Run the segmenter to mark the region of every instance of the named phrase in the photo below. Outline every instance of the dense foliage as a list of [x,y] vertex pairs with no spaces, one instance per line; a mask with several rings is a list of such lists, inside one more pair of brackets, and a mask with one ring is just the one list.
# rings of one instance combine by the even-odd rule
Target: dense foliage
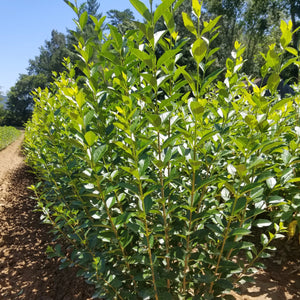
[[[207,69],[215,63],[214,55],[219,49],[211,47],[217,35],[219,16],[201,25],[201,6],[197,0],[192,1],[193,12],[197,19],[196,27],[188,13],[182,12],[183,23],[195,40],[190,47],[190,54],[196,67],[195,73],[188,73],[185,66],[177,64],[187,41],[176,32],[173,16],[182,1],[166,0],[152,13],[140,0],[130,1],[147,22],[137,24],[139,30],[128,31],[123,37],[115,26],[109,26],[111,32],[106,38],[102,33],[104,19],[91,18],[94,23],[94,35],[102,40],[85,39],[84,30],[88,23],[88,15],[80,12],[70,1],[66,1],[78,15],[78,23],[83,35],[77,34],[78,42],[77,50],[81,61],[77,66],[84,75],[77,79],[75,67],[65,58],[65,67],[69,70],[57,76],[51,87],[35,91],[35,107],[32,120],[27,124],[25,146],[28,161],[35,171],[40,182],[33,187],[45,222],[52,224],[55,236],[64,240],[69,247],[48,248],[49,255],[62,257],[62,266],[79,266],[79,274],[96,287],[95,297],[107,299],[207,299],[229,298],[228,292],[247,280],[256,267],[261,267],[259,258],[271,256],[273,239],[284,237],[285,226],[293,223],[293,236],[300,219],[299,169],[300,135],[299,87],[295,86],[295,96],[280,97],[277,91],[281,72],[291,64],[300,65],[298,51],[290,46],[292,39],[292,22],[281,22],[280,48],[273,43],[263,56],[262,77],[268,78],[266,87],[259,87],[241,72],[244,63],[243,54],[247,50],[235,40],[231,56],[227,58],[223,81],[216,80],[222,69],[210,74]],[[167,30],[155,32],[154,28],[161,17],[165,20]],[[284,55],[288,51],[293,57],[286,60]]]
[[3,122],[6,126],[8,124],[14,126],[23,126],[26,121],[31,117],[33,110],[34,103],[32,94],[31,93],[34,89],[39,87],[44,88],[47,83],[47,77],[41,73],[36,75],[20,75],[16,85],[12,87],[8,93],[7,97],[8,97],[6,112]]
[[[236,40],[238,40],[247,46],[244,55],[245,62],[243,68],[246,73],[259,76],[259,67],[264,62],[259,52],[266,52],[269,44],[279,42],[280,36],[279,24],[281,19],[293,20],[293,32],[299,26],[300,10],[300,0],[266,0],[244,1],[237,0],[233,1],[207,0],[203,4],[204,8],[201,19],[201,24],[222,14],[219,24],[220,35],[213,42],[213,47],[219,47],[215,63],[207,71],[211,73],[218,69],[223,68]],[[79,34],[86,40],[90,38],[102,39],[94,36],[93,20],[89,17],[83,32],[70,31],[66,35],[53,30],[51,34],[51,39],[40,48],[40,54],[29,61],[28,74],[22,74],[15,85],[11,90],[8,101],[14,103],[5,111],[0,107],[0,113],[2,124],[11,125],[23,125],[31,115],[30,106],[32,102],[31,91],[40,85],[32,85],[33,81],[38,82],[42,76],[41,87],[47,86],[53,81],[52,72],[63,72],[62,62],[64,57],[70,57],[72,63],[76,62],[75,50],[73,45],[77,44],[74,34],[79,38]],[[187,38],[187,42],[183,47],[182,52],[183,56],[178,63],[186,66],[186,71],[195,70],[195,63],[189,56],[190,45],[195,41],[193,34],[184,26],[182,16],[183,11],[188,14],[195,26],[197,21],[192,11],[192,5],[190,0],[176,0],[172,5],[178,8],[172,11],[174,16],[174,24],[179,36]],[[131,10],[127,9],[123,11],[114,9],[107,12],[108,22],[103,26],[114,25],[122,35],[128,30],[136,29],[134,16]],[[99,19],[102,15],[99,11],[101,2],[94,0],[87,0],[78,6],[79,15],[86,12],[88,16],[92,15]],[[298,68],[291,65],[281,75],[292,82],[296,82],[298,78]],[[164,21],[161,17],[156,24],[154,31],[165,30]],[[292,46],[297,49],[300,30],[293,35]],[[24,98],[28,98],[29,108],[24,111]],[[19,92],[18,84],[23,86],[28,85]],[[76,76],[83,75],[76,68]],[[33,80],[27,80],[27,75],[31,76]],[[76,19],[77,25],[81,26]],[[157,49],[159,54],[161,49]]]
[[0,150],[4,149],[6,147],[14,141],[20,136],[20,131],[13,127],[9,126],[0,126]]

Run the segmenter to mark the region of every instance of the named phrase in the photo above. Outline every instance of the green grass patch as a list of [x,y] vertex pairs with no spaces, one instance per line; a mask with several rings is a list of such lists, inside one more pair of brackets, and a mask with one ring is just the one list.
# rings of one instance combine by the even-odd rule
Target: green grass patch
[[10,144],[16,140],[20,135],[20,131],[13,127],[9,126],[3,126],[5,127],[0,127],[0,150],[4,149],[5,148]]

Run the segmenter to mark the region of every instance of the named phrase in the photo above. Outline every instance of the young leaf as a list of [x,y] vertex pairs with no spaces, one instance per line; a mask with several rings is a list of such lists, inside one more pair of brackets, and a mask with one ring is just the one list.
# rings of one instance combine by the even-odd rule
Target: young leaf
[[93,161],[96,163],[102,158],[107,151],[108,150],[108,146],[106,145],[102,145],[100,146],[94,150],[93,149],[92,155]]
[[122,35],[119,32],[117,28],[109,24],[108,25],[110,29],[110,32],[112,36],[114,41],[115,41],[118,48],[117,48],[118,50],[122,48],[122,43],[123,43],[122,39]]
[[88,19],[88,15],[87,11],[84,11],[81,15],[79,21],[80,27],[82,31],[87,23]]
[[85,96],[83,91],[81,90],[76,96],[76,101],[78,105],[78,106],[80,110],[85,102]]
[[152,68],[152,60],[150,56],[150,55],[145,52],[138,49],[133,48],[132,50],[131,48],[131,50],[134,55],[148,66],[150,67],[148,68]]
[[176,11],[179,7],[185,0],[177,0],[174,7],[174,11]]
[[294,48],[290,47],[286,47],[285,50],[297,57],[298,55],[298,51]]
[[160,18],[165,12],[165,11],[169,10],[170,6],[176,1],[174,0],[166,0],[159,4],[159,5],[156,9],[154,13],[153,21],[154,25],[155,25]]
[[201,11],[202,1],[200,5],[199,0],[192,0],[192,5],[193,11],[197,17],[198,18],[200,18],[201,14]]
[[183,11],[182,16],[184,23],[185,27],[193,34],[197,37],[197,31],[194,25],[192,20],[188,14],[184,12]]
[[278,74],[274,73],[273,74],[272,73],[268,79],[267,84],[267,85],[272,94],[276,92],[277,90],[277,88],[280,82],[280,76]]
[[280,40],[281,45],[284,50],[291,42],[292,40],[292,34],[287,23],[285,21],[281,20],[280,28],[282,33]]
[[85,137],[84,135],[85,139],[89,146],[92,146],[95,142],[97,139],[97,138],[96,134],[92,131],[88,131],[85,135]]
[[194,58],[198,65],[202,61],[206,54],[207,50],[207,45],[205,41],[201,38],[198,38],[194,43],[192,47],[192,53]]
[[159,127],[161,124],[161,119],[159,115],[155,114],[147,114],[146,116],[147,118],[154,127]]
[[151,14],[147,7],[146,7],[144,3],[138,0],[130,0],[131,3],[140,14],[149,22],[151,21]]
[[269,50],[267,54],[266,61],[267,59],[267,65],[272,68],[273,68],[280,64],[280,59],[273,46],[275,46],[276,45],[272,45]]
[[190,104],[190,108],[192,113],[197,120],[203,113],[204,111],[204,106],[200,103],[197,101],[192,101]]
[[75,13],[77,16],[79,14],[78,9],[71,1],[65,0],[64,1],[65,3],[72,8],[72,9]]
[[245,228],[237,228],[233,230],[232,231],[230,234],[232,236],[241,236],[248,235],[252,232],[251,231]]
[[164,53],[158,60],[157,65],[157,69],[159,69],[162,65],[163,64],[168,62],[171,58],[175,57],[175,56],[179,51],[180,53],[180,49],[172,49],[174,50],[169,50],[165,52]]
[[203,35],[207,32],[209,32],[214,28],[221,17],[222,16],[220,16],[216,17],[214,20],[210,20],[209,23],[208,23],[204,21],[204,28],[201,32],[201,36]]

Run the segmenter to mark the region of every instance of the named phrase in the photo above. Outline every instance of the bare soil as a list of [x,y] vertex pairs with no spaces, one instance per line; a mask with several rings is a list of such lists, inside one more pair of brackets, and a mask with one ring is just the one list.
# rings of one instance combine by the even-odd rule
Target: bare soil
[[[85,283],[83,279],[76,277],[76,269],[69,269],[59,270],[59,260],[47,257],[45,253],[47,246],[53,244],[51,235],[49,231],[49,227],[41,223],[39,213],[35,211],[36,202],[32,197],[32,193],[27,187],[34,183],[34,177],[26,166],[20,149],[23,138],[23,134],[18,140],[0,152],[0,299],[57,300],[92,300],[93,288]],[[267,268],[258,272],[255,276],[255,285],[247,284],[241,288],[241,295],[232,293],[237,300],[262,300],[269,299],[273,300],[300,299],[300,246],[298,241],[283,241],[278,245],[279,249],[274,257],[265,261]]]

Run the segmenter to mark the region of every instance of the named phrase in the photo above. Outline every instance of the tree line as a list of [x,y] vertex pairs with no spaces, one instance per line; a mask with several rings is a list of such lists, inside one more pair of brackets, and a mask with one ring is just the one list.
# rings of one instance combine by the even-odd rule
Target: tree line
[[[224,76],[221,71],[226,65],[226,58],[230,56],[236,39],[247,47],[244,56],[246,62],[242,70],[248,75],[260,77],[260,67],[263,63],[263,57],[256,54],[260,52],[266,52],[267,45],[278,42],[280,38],[280,19],[293,21],[293,31],[300,26],[300,0],[254,0],[250,1],[238,0],[204,0],[203,5],[203,10],[201,18],[202,26],[211,19],[221,16],[219,22],[220,26],[212,42],[219,50],[214,55],[215,63],[209,72],[220,72],[220,77]],[[76,46],[78,42],[78,32],[70,30],[65,34],[52,30],[51,39],[46,41],[40,48],[40,54],[29,61],[29,65],[26,74],[20,74],[16,84],[9,90],[6,109],[0,104],[0,125],[23,125],[31,116],[34,103],[31,91],[39,87],[44,88],[50,85],[54,79],[53,74],[58,74],[64,71],[65,67],[62,63],[65,57],[70,57],[70,61],[76,65],[78,57]],[[174,26],[180,37],[180,42],[185,43],[184,48],[187,54],[194,41],[194,35],[183,22],[182,13],[187,14],[192,22],[196,21],[192,8],[192,0],[178,0],[173,4],[180,6],[174,13]],[[107,12],[106,22],[102,26],[114,26],[123,35],[129,30],[136,30],[135,18],[133,12],[129,9],[122,11],[114,9]],[[77,8],[80,13],[87,12],[88,20],[84,30],[85,38],[95,38],[92,16],[100,19],[103,15],[99,12],[101,2],[94,0],[88,0]],[[189,55],[183,55],[178,63],[186,67],[187,71],[193,73],[196,69],[195,62],[191,60]],[[296,82],[299,76],[297,68],[290,66],[283,75],[289,81]],[[155,28],[156,32],[161,32],[166,28],[165,21],[161,18]],[[293,37],[292,46],[298,50],[299,30]],[[78,77],[81,75],[78,68]],[[157,56],[161,55],[158,50]]]

